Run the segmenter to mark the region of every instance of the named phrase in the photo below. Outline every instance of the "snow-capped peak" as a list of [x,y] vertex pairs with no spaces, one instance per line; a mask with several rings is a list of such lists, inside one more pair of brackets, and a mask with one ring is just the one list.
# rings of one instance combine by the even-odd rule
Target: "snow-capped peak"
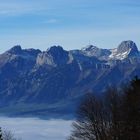
[[133,41],[124,41],[117,47],[119,48],[112,49],[110,50],[111,52],[110,56],[109,54],[109,59],[113,59],[122,60],[128,57],[137,56],[139,55],[139,52],[136,45]]
[[81,48],[81,52],[85,55],[89,57],[95,57],[101,60],[104,60],[105,58],[105,61],[110,54],[111,54],[110,50],[106,49],[102,49],[92,45],[88,45],[88,46],[82,49]]
[[137,52],[138,52],[138,50],[136,45],[133,41],[127,40],[129,41],[125,41],[121,42],[121,43],[118,47],[117,49],[119,53],[125,52],[131,49],[132,51]]
[[126,58],[127,58],[127,57],[129,54],[131,50],[130,47],[129,49],[123,52],[118,52],[118,49],[111,49],[110,52],[111,50],[111,55],[109,55],[109,59],[113,59],[122,60]]
[[90,57],[98,55],[98,54],[100,50],[98,47],[91,45],[89,45],[81,49],[81,52],[85,55]]
[[83,51],[93,51],[99,49],[98,47],[91,45],[89,45],[81,49]]

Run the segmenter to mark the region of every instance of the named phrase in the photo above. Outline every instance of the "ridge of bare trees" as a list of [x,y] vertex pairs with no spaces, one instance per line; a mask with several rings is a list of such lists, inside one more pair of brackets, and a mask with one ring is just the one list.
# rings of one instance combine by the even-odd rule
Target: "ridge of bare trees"
[[123,89],[123,91],[117,90],[117,88],[110,88],[103,99],[95,97],[93,94],[88,94],[85,99],[81,104],[78,110],[77,115],[77,119],[73,124],[73,130],[70,137],[69,136],[68,140],[140,140],[140,79],[137,78],[139,77],[135,77],[126,88]]

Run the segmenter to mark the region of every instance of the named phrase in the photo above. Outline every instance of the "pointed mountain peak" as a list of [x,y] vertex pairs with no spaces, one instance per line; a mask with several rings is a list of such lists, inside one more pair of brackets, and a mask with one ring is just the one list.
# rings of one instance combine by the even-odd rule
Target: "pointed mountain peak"
[[65,50],[60,46],[59,45],[57,46],[52,46],[46,51],[49,53],[55,53],[59,51],[60,52]]
[[87,45],[86,47],[82,48],[82,51],[90,51],[99,49],[99,48],[93,45]]
[[22,49],[20,45],[17,45],[13,47],[9,50],[7,51],[10,53],[14,54],[18,54],[22,52]]
[[133,41],[129,40],[127,41],[125,41],[121,42],[121,43],[118,47],[118,49],[117,47],[118,52],[122,53],[123,52],[129,51],[138,52],[138,49],[136,45]]
[[65,55],[66,54],[67,55],[69,53],[60,46],[53,46],[51,47],[47,50],[47,54],[51,54],[49,55],[56,57],[61,57]]
[[53,46],[52,46],[46,51],[50,51],[59,50],[63,50],[63,47],[62,47],[58,45],[57,46],[55,45]]
[[111,55],[108,57],[111,59],[116,59],[121,60],[131,57],[135,57],[139,56],[139,52],[137,47],[135,43],[133,41],[129,40],[127,41],[120,42],[122,43],[117,47],[119,48],[113,49],[110,51],[112,52]]

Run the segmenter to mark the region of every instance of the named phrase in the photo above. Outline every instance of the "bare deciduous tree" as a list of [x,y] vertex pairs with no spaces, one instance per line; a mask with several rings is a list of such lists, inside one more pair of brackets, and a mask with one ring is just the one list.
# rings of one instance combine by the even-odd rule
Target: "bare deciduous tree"
[[108,140],[108,130],[106,128],[108,127],[108,123],[105,120],[107,116],[107,112],[105,110],[103,102],[99,99],[94,97],[95,96],[89,95],[88,95],[85,100],[81,104],[77,114],[78,114],[76,122],[73,123],[73,127],[74,129],[71,136],[70,136],[69,140]]
[[81,104],[77,113],[77,119],[73,124],[73,130],[71,135],[68,140],[140,140],[140,80],[136,77],[125,90],[119,92],[116,88],[112,88],[108,90],[106,95],[102,100],[98,98],[93,96],[92,94],[88,95],[84,101]]
[[[16,138],[14,134],[10,131],[6,130],[5,130],[3,131],[2,132],[2,140],[21,140],[21,138]],[[1,140],[1,139],[0,138],[0,140]]]

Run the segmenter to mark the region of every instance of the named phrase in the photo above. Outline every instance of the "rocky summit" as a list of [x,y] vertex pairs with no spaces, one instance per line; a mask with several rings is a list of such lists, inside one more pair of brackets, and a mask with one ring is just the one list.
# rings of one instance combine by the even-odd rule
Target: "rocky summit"
[[53,46],[43,52],[39,50],[31,49],[22,49],[20,45],[15,46],[9,50],[4,53],[0,55],[0,105],[1,107],[0,112],[23,115],[28,114],[42,115],[47,114],[62,114],[62,112],[66,114],[73,111],[77,102],[88,92],[92,92],[96,94],[102,94],[108,86],[114,86],[119,87],[122,83],[126,83],[135,76],[140,76],[140,53],[136,45],[133,41],[123,41],[117,48],[113,49],[102,49],[97,47],[93,45],[89,45],[81,50],[72,50],[68,51],[64,50],[61,46]]

